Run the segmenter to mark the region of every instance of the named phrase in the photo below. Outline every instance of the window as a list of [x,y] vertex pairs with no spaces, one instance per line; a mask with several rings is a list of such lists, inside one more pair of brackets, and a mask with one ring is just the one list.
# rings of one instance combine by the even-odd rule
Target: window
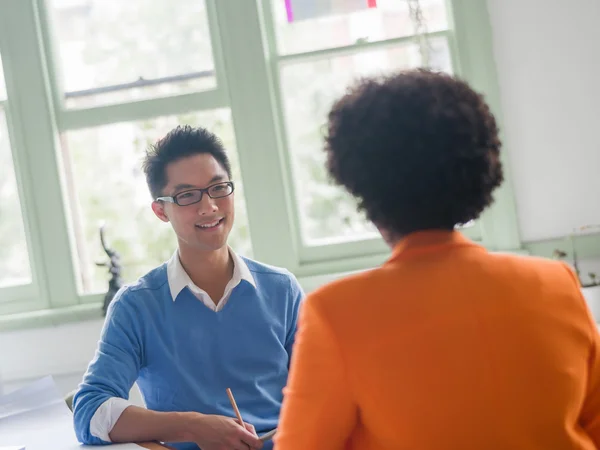
[[[424,66],[453,73],[452,58],[449,42],[449,23],[445,0],[428,0],[420,2],[420,10],[415,9],[415,2],[386,0],[374,2],[361,1],[320,4],[297,1],[272,0],[272,22],[274,41],[271,45],[277,55],[275,78],[279,80],[279,94],[288,150],[290,155],[301,241],[304,247],[315,247],[361,240],[377,240],[378,233],[362,214],[356,212],[356,203],[346,192],[330,183],[324,167],[322,128],[326,121],[326,115],[336,98],[340,96],[348,85],[360,77],[387,73],[403,69]],[[317,254],[309,249],[304,254],[310,259]],[[364,245],[355,249],[356,254],[364,253]],[[477,230],[472,229],[472,237],[478,238]],[[333,248],[327,257],[335,256],[336,252]]]
[[13,162],[7,119],[7,111],[6,90],[2,65],[0,60],[0,167],[3,175],[0,179],[0,288],[10,286],[17,286],[29,284],[32,280],[25,230],[21,208],[19,190]]
[[[361,1],[331,2],[304,2],[300,0],[283,1],[272,0],[273,18],[276,33],[278,53],[282,55],[297,54],[349,46],[359,43],[376,42],[412,36],[415,32],[410,12],[411,1],[379,0],[375,2]],[[428,32],[444,31],[448,29],[447,13],[444,0],[421,0],[420,5]]]
[[151,199],[141,167],[141,161],[148,146],[179,124],[207,127],[221,138],[231,158],[236,186],[236,218],[230,241],[232,248],[241,254],[251,256],[251,248],[245,207],[243,187],[235,147],[235,140],[229,110],[223,109],[141,121],[111,124],[100,127],[65,132],[62,137],[62,147],[68,170],[67,175],[80,270],[81,282],[84,292],[101,292],[106,286],[106,269],[95,264],[107,259],[100,242],[99,227],[104,224],[107,243],[120,253],[124,270],[123,276],[126,281],[132,281],[169,259],[176,245],[171,227],[156,218],[150,208]]
[[216,81],[206,8],[203,0],[157,0],[150,2],[143,0],[49,0],[52,19],[52,29],[55,33],[59,58],[58,71],[61,76],[67,108],[78,108],[178,94],[215,88]]
[[[151,200],[141,168],[144,151],[176,125],[184,124],[207,127],[222,139],[231,158],[236,184],[236,220],[229,244],[242,255],[252,256],[243,185],[235,145],[235,136],[229,107],[211,108],[202,91],[217,89],[216,73],[209,29],[207,8],[203,1],[163,0],[150,4],[142,0],[127,2],[99,0],[48,0],[51,22],[50,41],[58,43],[60,58],[55,64],[56,81],[63,79],[60,116],[64,117],[60,138],[74,244],[76,248],[76,277],[83,295],[106,290],[107,270],[98,264],[108,259],[101,245],[99,231],[103,225],[107,244],[120,254],[125,282],[132,281],[170,258],[177,244],[170,226],[159,221],[150,210]],[[196,91],[196,104],[191,108],[184,102],[177,104],[179,95]],[[174,110],[164,110],[160,98],[175,99]],[[116,118],[97,107],[112,103]],[[73,115],[72,108],[78,108],[76,125],[68,121]],[[225,95],[220,95],[217,106],[226,106]],[[120,120],[120,111],[127,108],[126,120]],[[136,104],[140,100],[146,100],[143,108]]]
[[[0,193],[0,325],[28,317],[35,323],[54,323],[56,317],[97,317],[110,274],[98,264],[108,260],[100,244],[99,229],[103,224],[108,245],[120,253],[127,283],[169,258],[177,245],[171,228],[154,217],[140,164],[145,148],[179,123],[210,128],[224,141],[232,161],[236,186],[236,220],[230,243],[239,253],[293,271],[307,287],[331,275],[371,267],[387,258],[389,250],[346,193],[329,182],[323,163],[322,130],[330,104],[354,78],[427,64],[462,75],[488,96],[493,108],[499,107],[486,3],[457,0],[355,0],[329,2],[294,0],[129,0],[0,0],[0,50],[5,57],[0,83]],[[465,228],[468,235],[495,250],[514,250],[520,247],[513,196],[509,185],[496,194],[496,205],[479,220]]]
[[[323,142],[320,130],[324,123],[328,111],[336,98],[343,94],[344,89],[358,77],[418,66],[422,63],[417,46],[413,42],[385,48],[369,50],[352,54],[334,56],[282,64],[280,70],[281,87],[288,145],[291,154],[304,242],[314,245],[346,237],[356,239],[376,236],[376,231],[356,210],[355,202],[349,199],[346,193],[329,183],[324,168]],[[451,71],[447,46],[445,40],[436,40],[432,44],[441,57],[436,63],[440,69]]]

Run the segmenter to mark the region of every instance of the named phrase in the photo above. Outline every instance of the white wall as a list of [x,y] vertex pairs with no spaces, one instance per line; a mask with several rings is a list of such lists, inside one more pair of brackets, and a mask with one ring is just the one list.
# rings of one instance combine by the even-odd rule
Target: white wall
[[[498,68],[503,112],[506,148],[513,175],[523,239],[529,241],[565,235],[578,225],[600,222],[600,141],[595,134],[600,127],[600,29],[600,2],[596,0],[488,0],[493,30],[495,55]],[[53,373],[63,393],[75,388],[94,352],[102,324],[99,320],[51,328],[0,333],[0,379],[4,380],[6,391],[29,379]],[[303,283],[308,290],[326,280],[316,277]]]
[[[0,333],[0,378],[3,382],[3,389],[5,393],[20,387],[28,382],[47,375],[52,375],[60,392],[65,395],[77,387],[89,362],[93,358],[102,325],[104,320],[89,321],[33,330],[24,330]],[[130,395],[133,402],[141,405],[142,401],[138,389],[134,387]]]
[[64,394],[76,388],[88,363],[93,357],[102,324],[102,320],[97,320],[32,330],[23,330],[0,333],[0,377],[3,381],[5,393],[30,380],[52,374],[60,390]]
[[93,356],[102,325],[102,320],[96,320],[34,330],[23,330],[0,333],[0,376],[5,382],[9,381],[43,376],[49,373],[54,374],[67,374],[80,371],[85,368]]
[[508,152],[515,190],[522,238],[527,241],[561,237],[580,225],[600,223],[600,104],[600,2],[596,0],[487,0],[493,31],[494,49],[500,84],[505,136],[505,148]]

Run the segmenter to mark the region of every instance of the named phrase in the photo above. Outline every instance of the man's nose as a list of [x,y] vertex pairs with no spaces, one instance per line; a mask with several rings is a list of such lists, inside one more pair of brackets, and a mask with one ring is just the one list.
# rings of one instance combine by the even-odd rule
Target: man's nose
[[218,209],[215,200],[209,197],[205,192],[200,202],[198,202],[198,215],[204,215],[208,214],[213,213]]

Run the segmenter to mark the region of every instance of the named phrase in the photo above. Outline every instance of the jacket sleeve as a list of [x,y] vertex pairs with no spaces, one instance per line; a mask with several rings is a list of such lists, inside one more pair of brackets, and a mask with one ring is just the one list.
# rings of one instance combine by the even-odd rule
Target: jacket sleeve
[[357,424],[358,409],[352,394],[341,349],[332,329],[313,302],[316,298],[310,295],[302,306],[297,341],[294,348],[288,385],[284,391],[284,399],[278,432],[275,438],[275,447],[279,450],[303,450],[307,449],[342,450]]
[[593,336],[593,340],[589,363],[588,384],[586,396],[581,415],[581,424],[593,441],[596,448],[600,448],[600,340],[597,329],[594,327]]
[[90,427],[91,420],[98,408],[108,400],[112,398],[128,399],[129,393],[143,365],[143,354],[141,321],[133,309],[131,299],[127,298],[130,294],[126,288],[119,292],[109,307],[94,359],[90,363],[73,401],[74,426],[77,437],[81,443],[90,445],[99,444],[108,444],[109,442],[91,434]]
[[585,311],[585,319],[589,327],[590,343],[588,362],[587,384],[586,395],[582,408],[580,416],[580,424],[593,441],[596,447],[600,449],[600,336],[597,325],[581,291],[580,283],[577,277],[569,267],[567,269],[573,280],[573,296],[582,304]]

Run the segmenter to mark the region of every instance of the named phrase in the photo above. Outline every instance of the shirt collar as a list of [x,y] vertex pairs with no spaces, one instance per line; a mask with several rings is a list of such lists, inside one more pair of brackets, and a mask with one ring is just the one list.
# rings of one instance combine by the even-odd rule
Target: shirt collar
[[[183,267],[180,260],[177,249],[167,263],[167,277],[171,295],[174,302],[183,289],[188,286],[197,290],[202,290],[195,285]],[[243,280],[248,281],[253,287],[257,287],[255,281],[245,261],[229,247],[229,252],[232,257],[234,265],[233,275],[231,281],[232,287],[236,286]]]

